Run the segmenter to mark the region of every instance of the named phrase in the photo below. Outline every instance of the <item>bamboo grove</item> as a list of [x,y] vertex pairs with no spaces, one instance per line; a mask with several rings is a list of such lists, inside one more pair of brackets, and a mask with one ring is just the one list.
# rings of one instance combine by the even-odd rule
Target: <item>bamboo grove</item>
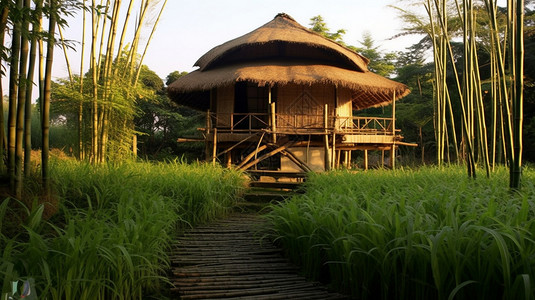
[[[438,164],[455,160],[451,156],[454,152],[456,160],[466,163],[469,176],[476,177],[476,165],[483,165],[488,176],[499,162],[510,165],[511,174],[510,183],[511,187],[518,187],[520,181],[522,158],[523,59],[524,0],[507,0],[505,9],[498,6],[498,1],[488,0],[418,0],[418,7],[424,7],[426,18],[417,17],[416,13],[398,8],[404,21],[412,26],[409,31],[426,34],[431,42],[435,69],[434,76],[434,124]],[[482,68],[482,53],[487,56],[490,74],[487,78],[483,78],[480,72]],[[461,114],[457,117],[452,107],[460,107]]]
[[[4,114],[0,114],[0,157],[4,163],[0,164],[0,173],[8,179],[10,193],[21,199],[23,178],[31,173],[31,120],[33,95],[38,94],[38,109],[40,113],[42,145],[41,169],[44,192],[48,192],[49,178],[48,169],[50,114],[50,102],[54,83],[51,79],[55,47],[61,46],[68,66],[70,94],[71,99],[77,99],[78,129],[78,157],[95,163],[102,162],[109,158],[108,149],[113,146],[113,154],[124,156],[132,152],[134,105],[135,97],[142,97],[143,89],[135,87],[141,73],[141,65],[154,31],[167,2],[158,0],[125,1],[117,0],[13,0],[0,2],[0,31],[1,63],[8,67],[1,70],[1,77],[9,80],[8,92],[7,127],[4,118]],[[77,76],[72,71],[67,50],[74,47],[72,41],[64,40],[63,31],[68,25],[66,21],[76,15],[83,15],[83,29],[81,37],[80,72]],[[142,31],[147,28],[153,29],[147,39],[142,39]],[[4,111],[4,101],[0,101],[0,111]],[[6,88],[0,85],[0,94],[4,94]],[[86,43],[90,51],[86,55]],[[35,94],[33,88],[39,88]]]
[[[71,70],[67,49],[63,48],[69,71],[69,79],[72,92],[71,97],[78,100],[78,159],[86,159],[94,163],[103,162],[108,159],[128,156],[135,152],[135,134],[133,120],[135,113],[134,103],[137,97],[141,97],[144,91],[137,86],[141,70],[141,66],[154,32],[167,1],[149,0],[124,2],[120,0],[93,1],[83,0],[84,7],[91,8],[83,11],[82,50],[80,56],[80,73],[77,77]],[[86,42],[89,44],[89,70],[84,74],[84,67]],[[147,27],[152,28],[146,42],[141,39],[147,34],[142,30]],[[89,27],[90,37],[86,37],[86,27]],[[128,37],[132,30],[132,37]],[[137,54],[142,50],[142,55]]]
[[[0,5],[1,20],[0,25],[0,36],[1,62],[8,67],[1,70],[1,77],[9,77],[8,100],[7,128],[4,127],[4,113],[0,114],[0,156],[5,164],[0,164],[1,175],[6,174],[12,194],[21,197],[23,177],[30,173],[30,156],[31,146],[30,131],[32,96],[34,86],[38,87],[39,101],[41,116],[42,148],[41,170],[43,182],[43,190],[47,193],[49,184],[48,163],[48,140],[49,124],[48,120],[50,105],[52,64],[55,41],[54,35],[56,27],[66,26],[65,17],[69,16],[79,7],[75,1],[68,0],[60,1],[56,0],[42,1],[18,0],[16,1],[2,1]],[[4,94],[5,87],[0,85],[0,94]],[[38,68],[38,80],[33,79]],[[2,100],[0,110],[4,111],[4,104]],[[7,41],[11,43],[10,47],[6,46]],[[48,26],[43,25],[45,19]]]

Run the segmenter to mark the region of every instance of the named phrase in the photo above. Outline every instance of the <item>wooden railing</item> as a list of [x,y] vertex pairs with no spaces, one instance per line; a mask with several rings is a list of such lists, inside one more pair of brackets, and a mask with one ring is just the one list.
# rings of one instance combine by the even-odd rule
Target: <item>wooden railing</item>
[[211,121],[211,128],[219,128],[217,129],[224,132],[239,133],[250,133],[257,132],[263,129],[268,129],[270,126],[268,120],[268,114],[264,113],[234,113],[221,114],[210,113]]
[[[381,135],[393,135],[394,131],[392,130],[393,118],[369,117],[351,117],[329,116],[327,122],[327,126],[325,126],[325,120],[323,115],[297,115],[275,114],[275,120],[276,126],[272,126],[269,114],[265,113],[233,113],[221,114],[210,113],[210,128],[218,128],[218,132],[237,133],[255,133],[264,130],[269,130],[276,127],[276,131],[293,130],[323,130],[327,129],[330,132],[334,131],[338,134],[358,134]],[[395,132],[399,132],[398,128]]]
[[[393,118],[369,117],[334,117],[337,131],[342,132],[349,134],[359,134],[382,135],[393,135],[393,131],[392,126],[393,122]],[[396,132],[400,130],[396,130]]]

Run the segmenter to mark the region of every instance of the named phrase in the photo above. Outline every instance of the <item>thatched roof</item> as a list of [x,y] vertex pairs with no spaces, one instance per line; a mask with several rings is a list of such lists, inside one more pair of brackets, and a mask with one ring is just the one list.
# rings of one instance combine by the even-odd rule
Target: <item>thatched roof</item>
[[368,59],[347,48],[303,27],[286,14],[279,14],[271,21],[256,30],[214,48],[201,57],[194,65],[200,68],[180,78],[168,87],[169,95],[175,102],[200,109],[207,109],[209,104],[209,90],[219,86],[231,85],[239,81],[247,81],[256,83],[260,86],[271,85],[282,85],[293,83],[310,85],[315,84],[330,84],[351,89],[353,93],[353,104],[356,110],[391,103],[395,93],[397,99],[402,98],[410,92],[406,86],[373,73],[367,70]]

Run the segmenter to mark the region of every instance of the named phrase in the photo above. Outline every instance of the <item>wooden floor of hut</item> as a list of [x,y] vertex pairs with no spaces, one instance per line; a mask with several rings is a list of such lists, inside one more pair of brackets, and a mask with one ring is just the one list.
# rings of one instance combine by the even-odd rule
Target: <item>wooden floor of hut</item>
[[290,263],[282,254],[282,250],[266,239],[260,239],[259,232],[266,229],[267,223],[257,214],[247,214],[243,213],[234,215],[229,218],[215,222],[211,224],[186,231],[175,243],[171,251],[172,273],[171,283],[173,284],[172,293],[182,299],[347,299],[345,295],[329,292],[326,287],[316,282],[307,281],[304,277],[298,275],[298,268]]

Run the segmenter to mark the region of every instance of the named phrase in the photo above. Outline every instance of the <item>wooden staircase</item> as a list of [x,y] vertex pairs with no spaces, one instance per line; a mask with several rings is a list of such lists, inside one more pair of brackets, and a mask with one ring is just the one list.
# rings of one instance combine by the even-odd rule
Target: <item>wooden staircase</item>
[[301,172],[286,172],[266,170],[248,170],[247,172],[253,180],[250,184],[250,187],[257,188],[261,188],[283,190],[289,190],[293,191],[298,192],[304,182],[306,181],[307,173]]

